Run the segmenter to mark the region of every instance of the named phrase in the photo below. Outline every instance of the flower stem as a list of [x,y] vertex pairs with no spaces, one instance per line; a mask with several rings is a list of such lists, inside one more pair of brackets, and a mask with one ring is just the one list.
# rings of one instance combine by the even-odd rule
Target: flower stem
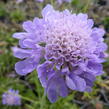
[[83,12],[86,13],[88,10],[91,0],[87,0],[86,6],[83,8]]

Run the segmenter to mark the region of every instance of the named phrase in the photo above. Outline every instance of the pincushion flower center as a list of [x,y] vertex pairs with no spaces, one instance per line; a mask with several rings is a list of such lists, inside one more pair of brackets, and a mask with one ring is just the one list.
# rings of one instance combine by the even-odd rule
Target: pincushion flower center
[[82,52],[85,53],[89,52],[88,51],[88,50],[90,43],[88,40],[90,40],[89,36],[87,36],[83,34],[84,35],[79,35],[72,32],[61,34],[59,34],[63,32],[61,30],[58,35],[57,32],[55,36],[55,34],[49,34],[47,38],[47,48],[49,52],[51,55],[51,57],[57,57],[57,58],[62,56],[63,57],[64,57],[66,61],[73,61],[80,60],[84,58],[83,56],[81,57]]

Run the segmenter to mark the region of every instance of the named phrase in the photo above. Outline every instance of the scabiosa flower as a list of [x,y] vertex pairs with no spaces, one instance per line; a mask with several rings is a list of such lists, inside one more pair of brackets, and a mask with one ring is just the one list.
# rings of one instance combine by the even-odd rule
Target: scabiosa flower
[[105,57],[108,58],[109,58],[109,53],[105,53]]
[[44,2],[44,0],[34,0],[40,2]]
[[[57,0],[57,1],[60,5],[64,2],[66,2],[70,3],[72,1],[70,0]],[[39,2],[44,2],[44,0],[35,0]]]
[[63,12],[55,11],[51,5],[47,5],[42,11],[42,14],[43,18],[39,19],[40,18],[35,18],[32,23],[32,21],[27,21],[23,23],[23,27],[26,32],[16,33],[12,36],[15,38],[20,39],[19,44],[21,48],[16,48],[18,47],[13,48],[14,54],[17,58],[23,59],[24,60],[17,63],[16,62],[15,68],[16,72],[21,75],[25,75],[29,73],[35,69],[37,69],[39,79],[47,94],[48,98],[51,102],[55,102],[58,98],[59,96],[63,97],[67,96],[69,91],[71,90],[75,90],[83,92],[86,91],[91,91],[91,87],[93,86],[93,83],[98,75],[101,75],[103,72],[103,68],[101,63],[104,62],[104,52],[107,48],[106,44],[102,41],[104,41],[103,36],[105,32],[104,30],[99,28],[93,27],[94,23],[92,19],[88,19],[88,18],[87,14],[72,14],[67,10],[61,11]]
[[10,89],[2,95],[2,103],[5,105],[11,105],[9,106],[16,105],[21,105],[21,99],[19,95],[19,91],[17,90]]
[[18,4],[23,2],[23,0],[16,0],[17,5]]
[[66,2],[70,3],[72,1],[70,0],[57,0],[57,1],[60,5],[64,2]]

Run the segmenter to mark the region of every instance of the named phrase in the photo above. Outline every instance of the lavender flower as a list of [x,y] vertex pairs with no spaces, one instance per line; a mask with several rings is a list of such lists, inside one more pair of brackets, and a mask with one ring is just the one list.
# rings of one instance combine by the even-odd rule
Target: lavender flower
[[64,2],[69,2],[70,4],[71,0],[57,0],[57,1],[60,5]]
[[[57,1],[60,5],[64,2],[69,2],[70,4],[71,0],[57,0]],[[35,0],[39,2],[44,2],[44,0]]]
[[2,95],[2,103],[5,105],[11,105],[9,106],[16,105],[21,105],[21,99],[19,95],[19,91],[17,90],[10,89]]
[[[21,75],[25,75],[31,72],[36,69],[37,69],[39,79],[47,94],[48,98],[51,102],[55,102],[58,98],[59,96],[64,97],[68,95],[69,90],[75,90],[83,92],[86,91],[90,92],[94,82],[96,78],[96,76],[103,74],[103,68],[101,63],[104,62],[104,52],[107,48],[107,45],[102,41],[104,41],[103,36],[105,32],[104,30],[99,28],[93,27],[94,23],[92,19],[88,19],[88,18],[87,14],[72,14],[67,10],[61,11],[63,12],[55,11],[51,5],[47,5],[42,11],[42,13],[43,19],[35,18],[32,23],[32,21],[27,21],[23,23],[23,27],[26,32],[16,33],[12,36],[15,38],[20,39],[19,44],[21,48],[19,48],[15,47],[13,50],[16,57],[24,60],[17,63],[16,62],[15,68],[16,72]],[[43,59],[45,62],[40,61]]]
[[17,5],[18,4],[23,2],[23,0],[16,0]]
[[44,2],[44,0],[34,0],[40,2]]

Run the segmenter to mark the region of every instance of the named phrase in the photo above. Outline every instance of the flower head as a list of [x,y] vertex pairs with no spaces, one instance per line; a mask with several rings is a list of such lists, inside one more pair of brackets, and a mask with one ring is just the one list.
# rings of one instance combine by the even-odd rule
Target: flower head
[[[96,76],[101,75],[103,72],[102,64],[100,63],[104,62],[104,52],[107,48],[106,44],[103,41],[103,36],[105,32],[104,30],[99,28],[93,27],[94,23],[92,19],[88,19],[88,18],[87,14],[72,14],[67,10],[61,11],[63,12],[55,11],[51,5],[47,5],[42,11],[42,13],[43,19],[35,18],[32,23],[32,21],[27,21],[23,23],[23,27],[26,32],[16,33],[12,36],[18,39],[20,39],[19,44],[21,48],[14,47],[13,52],[14,50],[14,56],[24,60],[17,63],[16,62],[15,68],[17,73],[21,75],[25,75],[29,73],[35,69],[37,69],[38,75],[38,76],[43,87],[44,87],[48,97],[51,102],[55,102],[57,100],[58,96],[65,97],[67,96],[69,91],[67,90],[87,91],[91,91],[91,87],[93,86],[93,82],[95,81]],[[44,58],[45,62],[40,61]]]
[[35,0],[39,2],[44,2],[44,0]]
[[70,4],[71,0],[57,0],[58,3],[61,4],[64,2],[69,2]]
[[18,4],[23,2],[23,0],[16,0],[17,5]]
[[2,102],[3,104],[12,106],[13,105],[21,105],[21,99],[19,95],[19,91],[11,89],[10,89],[2,95]]
[[[71,0],[57,0],[57,1],[60,5],[64,2],[69,2],[70,4]],[[44,0],[35,0],[39,2],[44,2]]]

